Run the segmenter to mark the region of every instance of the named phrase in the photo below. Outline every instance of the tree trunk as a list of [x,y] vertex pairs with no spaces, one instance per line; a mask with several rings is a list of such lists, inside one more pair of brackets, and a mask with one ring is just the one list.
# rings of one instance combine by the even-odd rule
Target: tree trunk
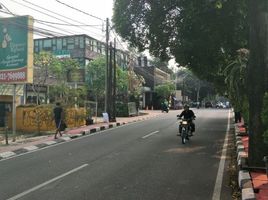
[[263,135],[263,127],[261,119],[261,113],[263,105],[263,99],[266,88],[265,87],[267,80],[268,54],[268,36],[268,14],[267,9],[268,7],[267,0],[249,0],[249,15],[250,31],[249,36],[250,56],[248,70],[248,86],[249,108],[249,166],[264,166],[263,157],[268,154],[268,146],[265,145]]

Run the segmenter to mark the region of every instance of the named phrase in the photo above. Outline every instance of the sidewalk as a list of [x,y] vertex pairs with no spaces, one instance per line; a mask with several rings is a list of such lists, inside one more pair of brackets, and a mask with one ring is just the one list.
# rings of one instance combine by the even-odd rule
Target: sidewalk
[[249,137],[244,127],[243,128],[243,123],[240,123],[235,125],[237,153],[237,163],[239,170],[238,182],[242,193],[242,200],[268,200],[268,182],[267,175],[265,171],[266,170],[257,169],[253,169],[249,170],[247,167],[248,147]]
[[141,121],[161,115],[163,113],[159,110],[143,110],[139,112],[144,115],[135,116],[131,117],[117,117],[116,122],[112,123],[104,123],[102,118],[96,118],[97,122],[91,125],[74,128],[65,131],[62,137],[57,138],[59,139],[54,139],[54,135],[50,135],[20,139],[14,142],[9,142],[9,145],[0,144],[0,160],[31,151],[32,151],[52,145],[73,139],[79,137],[97,132],[103,130],[139,121]]

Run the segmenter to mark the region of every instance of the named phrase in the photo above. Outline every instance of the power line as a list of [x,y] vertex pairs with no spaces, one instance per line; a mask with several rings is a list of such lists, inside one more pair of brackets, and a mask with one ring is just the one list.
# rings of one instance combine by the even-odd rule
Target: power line
[[[55,31],[51,31],[43,28],[35,27],[37,28],[29,27],[25,27],[24,25],[17,23],[12,23],[14,24],[22,27],[23,25],[26,29],[27,28],[31,31],[35,32],[35,34],[42,36],[46,36],[44,37],[51,36],[55,36],[53,37],[61,35],[63,36],[64,35],[60,33]],[[20,16],[13,13],[12,14],[2,10],[0,10],[1,13],[3,13],[14,16]]]
[[124,51],[128,51],[122,43],[120,39],[118,38],[118,34],[116,33],[112,27],[110,27],[110,31],[111,29],[114,34],[114,38],[115,36],[116,41],[120,42],[119,43],[122,47]]
[[[32,28],[27,27],[30,29],[38,35],[43,36],[57,37],[62,36],[66,36],[66,34],[63,34],[59,32],[53,31],[46,29],[38,27],[36,28],[30,27]],[[66,22],[67,24],[58,23],[54,22],[50,22],[36,19],[37,22],[46,26],[48,26],[61,31],[71,33],[69,34],[76,35],[72,32],[70,32],[64,29],[60,29],[57,27],[51,25],[47,25],[46,23],[50,24],[61,25],[76,26],[80,27],[82,25],[77,24],[75,25],[65,21],[58,18],[55,19]],[[22,4],[14,0],[10,0],[20,5],[41,13],[47,15],[47,16],[55,18],[54,16],[48,14],[36,9],[31,7],[24,4]],[[35,4],[33,4],[26,0],[22,0],[25,2],[42,9],[65,18],[65,16],[57,14],[57,13],[50,11]],[[0,10],[0,12],[4,12],[3,13],[15,16],[20,16],[13,13],[5,7],[8,12],[6,12],[2,10]],[[125,49],[123,44],[121,42],[116,35],[116,33],[114,33],[117,40],[124,49]],[[24,26],[22,25],[16,24],[19,26]],[[101,35],[103,39],[105,36]],[[89,26],[91,25],[86,25],[85,23],[85,26]],[[73,21],[76,21],[74,20],[70,19]],[[101,41],[104,39],[99,40]],[[69,19],[71,18],[66,18]],[[100,19],[99,17],[98,19]],[[81,24],[83,24],[82,22]]]
[[[49,14],[42,11],[39,10],[41,9],[36,9],[32,7],[26,5],[18,2],[19,1],[14,0],[10,0],[13,1],[15,3],[19,4],[19,5],[30,9],[43,14],[54,19],[56,19],[62,22],[64,22],[71,25],[68,21],[63,20],[59,18]],[[45,23],[41,21],[43,20],[36,20],[37,22],[38,23],[48,27],[50,27],[54,29],[59,30],[64,33],[75,34],[75,32],[68,30],[60,28],[50,25],[49,25]],[[92,31],[90,31],[90,34],[93,34],[99,37],[101,36],[102,38],[102,35],[94,32]],[[34,6],[36,6],[42,9],[46,10],[48,10],[37,5],[33,4],[29,2],[28,3]],[[57,14],[57,13],[50,11],[52,13],[60,16],[66,18],[65,16]],[[89,30],[84,29],[80,27],[82,29],[87,31]],[[13,12],[12,14],[14,15]],[[74,21],[76,20],[71,20]],[[68,19],[70,19],[69,17]],[[98,30],[100,30],[99,28]],[[27,4],[27,1],[26,2]]]
[[88,25],[84,24],[86,25],[80,24],[67,24],[54,22],[48,21],[46,21],[34,18],[36,19],[34,20],[40,22],[45,23],[57,25],[67,26],[80,27],[80,26],[83,27],[83,26],[86,27],[95,27],[104,26],[102,25]]
[[[63,34],[59,32],[49,30],[42,28],[36,28],[28,26],[26,26],[23,24],[21,24],[16,22],[11,23],[14,24],[14,25],[22,28],[26,28],[31,31],[36,33],[38,35],[48,37],[46,36],[53,37],[63,37],[67,35],[65,34]],[[11,13],[1,10],[0,9],[0,13],[3,13],[14,16],[18,16],[20,15],[12,14]],[[100,40],[94,39],[96,38],[90,37],[97,41],[102,42],[102,41],[105,37],[104,35],[102,38],[102,40]],[[97,47],[96,45],[92,45],[90,46]]]
[[[87,24],[81,23],[81,22],[68,17],[52,11],[42,7],[36,4],[30,2],[26,0],[22,0],[25,2],[29,4],[42,9],[49,12],[59,16],[67,19],[72,21],[83,25],[88,26]],[[68,22],[64,21],[65,22],[70,25],[72,25]],[[76,26],[80,27],[79,25]],[[85,30],[87,29],[82,29]],[[48,16],[50,16],[49,14]],[[94,27],[93,25],[92,27]]]
[[5,5],[0,2],[0,6],[1,4],[6,10],[12,14],[13,14]]
[[[41,11],[26,5],[20,3],[15,0],[10,0],[20,5],[30,9],[41,13],[52,18],[54,18],[58,20],[63,21],[67,23],[69,23],[56,17],[52,15],[50,15]],[[69,34],[73,34],[74,33],[64,29],[61,29],[61,31],[71,33]],[[59,28],[57,28],[53,26],[44,24],[46,26],[50,26],[50,27],[58,29]]]
[[98,17],[93,15],[81,10],[69,5],[58,0],[54,0],[57,2],[70,8],[77,11],[89,16],[90,16],[99,20],[104,21],[104,20]]

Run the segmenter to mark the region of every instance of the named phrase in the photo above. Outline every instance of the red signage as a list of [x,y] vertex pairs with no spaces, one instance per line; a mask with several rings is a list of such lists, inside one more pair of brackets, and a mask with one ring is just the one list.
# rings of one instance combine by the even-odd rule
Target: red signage
[[19,82],[23,82],[27,81],[27,67],[23,67],[25,68],[21,68],[16,70],[4,71],[0,71],[0,82],[10,83]]

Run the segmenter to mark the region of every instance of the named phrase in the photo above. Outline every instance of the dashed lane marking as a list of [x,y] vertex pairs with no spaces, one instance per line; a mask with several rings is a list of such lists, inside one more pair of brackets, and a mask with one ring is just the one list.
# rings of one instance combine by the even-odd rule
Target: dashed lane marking
[[142,137],[144,139],[153,135],[159,132],[160,131],[155,131],[153,132],[148,134]]
[[62,178],[64,178],[64,177],[76,172],[87,166],[88,166],[88,164],[84,164],[80,166],[63,174],[56,177],[43,183],[32,188],[23,192],[12,197],[6,200],[16,200],[22,197],[39,189],[56,181]]

